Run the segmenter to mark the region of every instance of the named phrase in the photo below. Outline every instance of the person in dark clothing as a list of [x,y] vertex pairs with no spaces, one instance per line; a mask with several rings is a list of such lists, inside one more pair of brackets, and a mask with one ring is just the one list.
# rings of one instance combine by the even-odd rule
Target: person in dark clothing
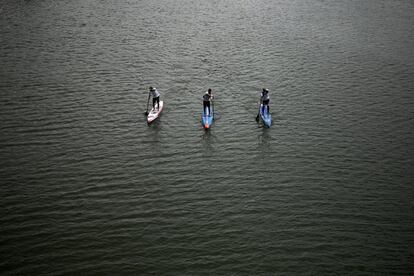
[[261,94],[260,102],[261,102],[263,106],[262,109],[262,113],[266,113],[265,112],[267,108],[267,113],[271,112],[270,111],[269,104],[270,100],[269,91],[268,89],[263,88]]
[[208,108],[206,114],[207,115],[209,115],[211,112],[210,103],[212,100],[213,99],[212,90],[209,88],[207,92],[203,95],[203,110],[207,110],[205,109]]

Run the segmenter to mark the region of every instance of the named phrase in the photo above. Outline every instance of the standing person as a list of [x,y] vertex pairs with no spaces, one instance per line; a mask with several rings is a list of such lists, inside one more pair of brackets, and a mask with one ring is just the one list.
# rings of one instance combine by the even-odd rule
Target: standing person
[[155,103],[157,103],[157,109],[159,109],[159,102],[160,94],[157,89],[153,87],[149,87],[150,93],[151,97],[152,95],[153,102],[152,106],[155,110]]
[[211,112],[210,105],[211,100],[213,99],[212,90],[209,88],[207,92],[203,95],[203,110],[206,110],[206,107],[208,107],[208,114],[205,115],[210,115]]
[[265,113],[266,106],[267,107],[267,111],[269,114],[269,101],[270,103],[269,90],[264,88],[263,87],[261,94],[260,102],[263,104],[262,111],[262,113]]

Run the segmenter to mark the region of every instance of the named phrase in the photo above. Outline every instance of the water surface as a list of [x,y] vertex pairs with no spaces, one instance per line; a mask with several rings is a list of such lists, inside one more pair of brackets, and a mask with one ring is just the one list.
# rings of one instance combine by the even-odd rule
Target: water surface
[[[299,274],[322,275],[326,274],[413,275],[413,215],[414,61],[414,4],[410,1],[333,1],[199,0],[117,1],[113,0],[13,1],[0,2],[0,176],[1,214],[0,218],[1,270],[4,275],[28,274],[250,275]],[[162,115],[151,127],[146,124],[145,115],[149,85],[157,87],[166,105]],[[215,95],[216,122],[207,133],[201,126],[201,95],[210,87]],[[262,87],[270,89],[273,126],[267,129],[256,123],[259,93]]]

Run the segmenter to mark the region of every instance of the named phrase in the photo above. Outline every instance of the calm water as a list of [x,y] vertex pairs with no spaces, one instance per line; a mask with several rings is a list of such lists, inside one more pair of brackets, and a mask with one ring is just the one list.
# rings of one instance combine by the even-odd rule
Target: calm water
[[[0,4],[0,196],[0,269],[3,275],[117,274],[154,275],[333,275],[413,275],[414,271],[414,93],[414,2],[409,0],[322,1],[288,0],[38,0],[2,0]],[[158,122],[148,127],[144,114],[150,84],[157,87],[166,105]],[[217,119],[210,131],[204,132],[200,122],[202,93],[210,87],[214,90]],[[258,98],[262,86],[270,89],[273,126],[267,130],[255,122]]]

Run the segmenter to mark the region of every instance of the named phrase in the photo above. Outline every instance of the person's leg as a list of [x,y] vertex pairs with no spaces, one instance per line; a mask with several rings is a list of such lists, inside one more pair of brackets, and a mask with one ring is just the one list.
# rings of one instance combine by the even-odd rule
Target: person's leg
[[153,98],[153,100],[152,107],[155,108],[156,98]]
[[157,109],[159,109],[159,104],[160,98],[159,100],[160,97],[158,95],[157,100]]
[[210,102],[208,101],[209,102],[205,102],[207,103],[207,107],[208,111],[207,115],[210,115],[211,113],[210,106]]
[[263,102],[263,108],[262,112],[265,113],[269,106],[268,107],[269,101],[270,100],[266,100],[264,101]]

